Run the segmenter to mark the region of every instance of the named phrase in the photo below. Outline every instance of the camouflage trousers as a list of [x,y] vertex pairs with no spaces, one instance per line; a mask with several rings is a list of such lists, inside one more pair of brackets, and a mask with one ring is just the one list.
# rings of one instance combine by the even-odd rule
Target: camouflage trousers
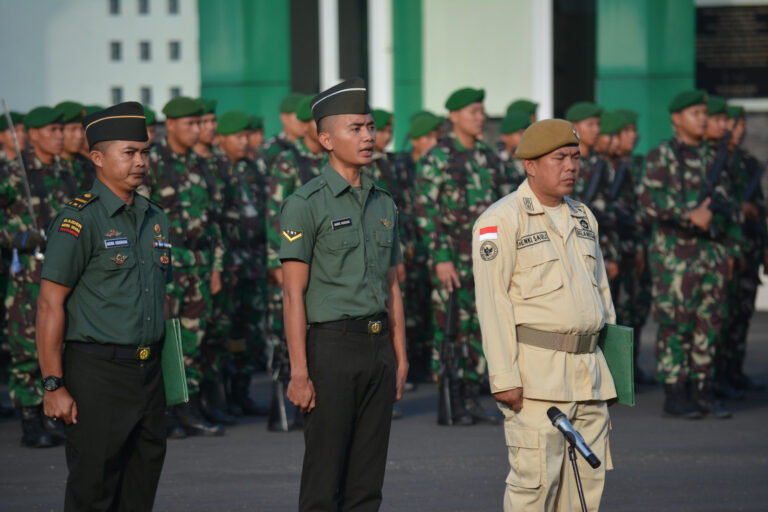
[[747,268],[736,274],[733,279],[729,281],[728,286],[727,314],[721,338],[722,342],[717,351],[717,368],[741,373],[746,353],[747,336],[751,320],[755,310],[755,301],[758,287],[760,283],[758,268]]
[[190,394],[198,393],[203,371],[202,346],[212,309],[212,302],[210,290],[210,267],[174,267],[174,281],[168,288],[169,311],[171,316],[180,318],[182,347],[188,390]]
[[723,324],[726,293],[727,260],[724,255],[724,248],[703,248],[696,244],[661,252],[655,248],[650,251],[650,263],[653,282],[653,312],[658,325],[656,349],[656,380],[667,383],[685,382],[691,380],[707,380],[712,378],[715,352]]
[[[458,317],[458,333],[456,341],[456,364],[459,377],[469,381],[478,382],[486,373],[486,362],[483,351],[481,333],[474,295],[474,279],[472,273],[472,265],[465,266],[457,265],[461,287],[455,288]],[[433,276],[432,305],[432,327],[434,335],[434,340],[432,356],[432,370],[434,374],[438,374],[441,349],[445,338],[445,314],[450,294]]]
[[412,261],[406,268],[406,281],[400,286],[403,292],[404,310],[408,358],[411,370],[416,374],[430,374],[433,345],[431,304],[432,282],[426,261]]
[[237,306],[234,314],[232,338],[244,340],[244,346],[242,351],[234,351],[234,363],[237,371],[251,376],[263,362],[266,342],[266,319],[267,315],[265,278],[258,279],[254,276],[249,276],[239,280],[235,287],[235,302]]
[[617,277],[611,284],[612,297],[616,312],[618,324],[635,328],[641,328],[645,323],[649,314],[651,299],[650,272],[646,264],[643,273],[638,274],[635,259],[635,253],[622,253],[619,273]]
[[22,272],[9,276],[4,303],[7,321],[6,325],[11,358],[9,369],[9,395],[15,407],[35,406],[41,404],[43,399],[42,377],[35,343],[36,329],[37,298],[39,294],[42,263],[32,258],[24,258]]
[[233,318],[236,310],[235,291],[232,282],[233,272],[223,271],[222,276],[222,290],[217,294],[211,297],[211,315],[206,321],[206,328],[204,337],[201,344],[201,367],[203,380],[217,381],[233,345],[237,345],[232,339]]

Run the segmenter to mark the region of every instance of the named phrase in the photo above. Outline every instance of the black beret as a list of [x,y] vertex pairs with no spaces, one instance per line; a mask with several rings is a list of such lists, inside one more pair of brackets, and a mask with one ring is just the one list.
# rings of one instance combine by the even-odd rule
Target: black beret
[[333,115],[350,114],[366,114],[370,113],[370,108],[368,104],[367,91],[364,81],[358,77],[345,81],[322,92],[315,96],[310,105],[315,121],[319,123],[322,118]]
[[83,124],[88,142],[91,148],[98,142],[115,140],[144,142],[148,141],[148,136],[145,116],[143,106],[137,102],[125,102],[102,110],[85,117]]

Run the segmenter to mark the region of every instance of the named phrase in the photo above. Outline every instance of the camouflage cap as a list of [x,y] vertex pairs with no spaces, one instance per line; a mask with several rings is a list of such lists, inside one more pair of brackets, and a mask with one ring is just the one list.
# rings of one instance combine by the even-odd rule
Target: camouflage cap
[[311,108],[311,104],[313,96],[309,95],[304,97],[299,103],[296,110],[296,116],[299,121],[304,122],[308,122],[312,120],[313,116]]
[[502,120],[500,124],[500,132],[503,134],[511,134],[521,130],[523,130],[530,126],[530,114],[520,110],[509,110],[506,115]]
[[674,113],[679,112],[693,105],[706,104],[707,102],[707,93],[703,90],[687,90],[679,93],[672,99],[668,106],[669,113]]
[[54,108],[63,111],[64,115],[61,122],[64,124],[71,123],[79,123],[83,121],[85,108],[81,103],[70,101],[64,101],[57,104]]
[[713,95],[709,95],[707,99],[707,105],[708,115],[727,114],[727,103],[725,99],[719,96]]
[[572,104],[566,111],[565,115],[565,119],[573,123],[582,121],[589,118],[596,117],[600,117],[603,111],[601,107],[596,104],[591,102],[584,101]]
[[291,93],[282,99],[279,105],[279,109],[280,113],[294,113],[296,112],[300,102],[304,99],[305,95],[300,93]]
[[443,121],[444,119],[427,111],[422,111],[411,117],[409,136],[412,139],[418,138],[428,134],[438,129]]
[[146,120],[146,125],[149,126],[155,125],[157,122],[157,118],[156,114],[154,110],[146,106],[143,107],[143,108]]
[[535,114],[538,107],[538,103],[525,99],[518,99],[508,105],[506,112],[508,114],[512,111],[517,111],[522,112],[530,116],[531,115]]
[[619,132],[624,126],[625,117],[616,111],[604,111],[601,117],[601,124],[600,135],[613,135]]
[[229,135],[250,129],[252,120],[252,116],[246,112],[239,110],[230,110],[218,117],[217,133],[221,135]]
[[39,128],[56,123],[61,123],[65,113],[61,110],[45,106],[41,106],[33,109],[24,117],[24,124],[26,128]]
[[204,98],[198,98],[198,100],[203,106],[203,110],[202,115],[214,113],[214,115],[217,105],[217,100]]
[[264,125],[264,121],[263,117],[253,115],[255,116],[251,116],[251,123],[249,129],[252,130],[263,130]]
[[204,108],[201,102],[195,99],[183,96],[179,96],[166,103],[162,110],[167,119],[173,119],[194,116],[198,116],[202,115]]
[[373,117],[376,129],[377,130],[381,130],[391,123],[393,117],[392,113],[382,109],[373,109],[371,113]]
[[744,107],[740,106],[735,106],[729,105],[727,108],[727,115],[728,119],[736,119],[745,118],[745,111]]
[[484,100],[485,93],[484,89],[477,89],[466,87],[468,88],[462,88],[455,91],[450,95],[445,104],[445,108],[449,111],[454,111],[459,110],[473,103],[480,102]]
[[580,140],[575,127],[571,122],[561,119],[548,119],[539,121],[531,125],[523,134],[516,150],[515,157],[522,159],[535,159],[547,154],[560,148],[566,146],[578,145]]
[[[15,126],[19,124],[24,124],[24,115],[18,112],[12,111],[9,112],[11,119],[12,124]],[[0,116],[0,131],[7,130],[9,128],[6,117],[4,114]]]

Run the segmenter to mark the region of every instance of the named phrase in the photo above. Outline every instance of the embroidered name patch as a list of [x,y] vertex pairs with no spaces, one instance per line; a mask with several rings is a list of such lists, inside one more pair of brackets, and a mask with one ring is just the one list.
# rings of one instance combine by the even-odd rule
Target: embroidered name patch
[[76,238],[79,238],[79,235],[82,228],[82,224],[72,219],[65,218],[62,222],[59,229],[60,232],[68,233]]
[[594,231],[575,228],[575,232],[577,237],[588,239],[593,241],[597,240],[596,239]]
[[294,230],[289,230],[285,229],[283,230],[282,231],[282,235],[291,243],[299,239],[303,236],[303,232]]
[[490,226],[488,227],[480,228],[479,233],[479,240],[481,241],[498,239],[498,226]]
[[498,249],[495,243],[489,240],[485,240],[480,247],[480,256],[483,261],[489,261],[495,259],[498,254]]
[[332,229],[334,230],[349,226],[352,224],[351,219],[352,218],[346,218],[344,219],[343,219],[332,221]]
[[530,235],[526,235],[518,239],[516,243],[518,250],[530,246],[543,242],[550,241],[547,232],[538,232]]
[[127,247],[131,247],[127,238],[113,238],[104,240],[104,244],[106,249],[114,248]]

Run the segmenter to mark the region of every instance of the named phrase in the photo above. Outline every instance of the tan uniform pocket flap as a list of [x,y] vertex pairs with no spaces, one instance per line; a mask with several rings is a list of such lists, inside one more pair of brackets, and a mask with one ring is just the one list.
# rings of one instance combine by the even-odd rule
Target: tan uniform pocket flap
[[538,488],[541,484],[541,453],[539,447],[539,431],[530,429],[511,428],[505,425],[505,435],[509,453],[510,471],[506,480],[508,485],[524,488]]

